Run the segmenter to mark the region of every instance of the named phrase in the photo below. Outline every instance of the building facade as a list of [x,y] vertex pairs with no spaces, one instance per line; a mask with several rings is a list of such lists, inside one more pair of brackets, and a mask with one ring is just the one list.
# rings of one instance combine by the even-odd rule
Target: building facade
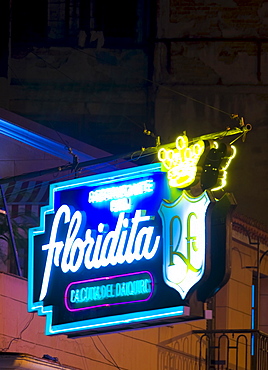
[[[92,368],[101,370],[113,368],[130,369],[174,370],[179,369],[220,369],[224,366],[244,370],[265,368],[268,362],[267,335],[267,317],[266,313],[267,301],[267,234],[254,225],[251,220],[245,220],[236,215],[233,219],[232,244],[232,273],[229,281],[206,306],[206,318],[182,323],[176,323],[153,328],[77,338],[69,338],[64,335],[46,336],[44,333],[45,319],[27,311],[27,279],[7,272],[0,272],[1,324],[0,328],[1,354],[0,368],[7,369],[79,368],[84,370]],[[258,253],[260,253],[259,265],[256,265]],[[257,281],[257,271],[261,272]],[[256,325],[257,314],[259,318]]]
[[[266,142],[267,133],[266,114],[267,76],[266,70],[267,48],[267,3],[263,1],[242,3],[237,1],[222,2],[174,1],[160,0],[156,3],[145,0],[133,0],[126,10],[123,1],[118,1],[111,6],[109,1],[58,1],[44,0],[37,8],[33,0],[22,5],[20,1],[4,0],[1,10],[3,31],[1,61],[1,107],[112,153],[123,154],[156,144],[158,135],[163,144],[174,141],[177,135],[185,131],[192,138],[211,132],[220,132],[238,126],[243,118],[245,123],[252,124],[253,130],[244,142],[238,141],[239,156],[229,186],[236,194],[241,213],[250,216],[267,225],[266,209],[267,199],[266,186],[256,179],[267,181]],[[252,201],[243,201],[250,192]],[[243,186],[238,180],[243,177]]]
[[[254,220],[235,213],[232,218],[231,239],[231,276],[227,284],[212,298],[205,303],[203,319],[168,324],[153,328],[125,331],[109,334],[70,338],[63,334],[51,336],[45,335],[45,318],[27,310],[27,243],[19,244],[19,236],[26,238],[23,227],[24,215],[28,215],[26,227],[35,226],[40,222],[31,216],[39,216],[40,206],[47,204],[47,197],[41,203],[37,193],[39,183],[31,184],[39,178],[35,177],[31,181],[16,182],[18,190],[8,193],[9,183],[3,194],[8,203],[5,209],[2,193],[2,211],[8,212],[15,232],[17,224],[21,230],[14,235],[17,243],[14,248],[8,229],[1,231],[1,253],[0,294],[1,318],[0,331],[1,353],[0,369],[44,369],[88,369],[92,368],[101,370],[113,368],[128,369],[156,369],[160,370],[189,369],[219,369],[223,367],[242,369],[262,369],[266,367],[268,359],[267,342],[267,267],[268,233]],[[69,153],[61,142],[51,139],[55,132],[46,129],[38,134],[32,129],[39,126],[30,121],[8,112],[2,111],[2,128],[5,124],[10,129],[1,134],[2,147],[6,147],[5,156],[2,160],[2,172],[7,174],[7,180],[14,179],[14,175],[20,175],[22,165],[18,166],[19,161],[35,173],[40,166],[36,159],[41,155],[50,162],[42,163],[47,169],[48,163],[52,168],[65,162],[63,156]],[[82,157],[91,159],[107,154],[89,146],[82,146],[68,137],[62,137],[72,145],[72,152]],[[84,175],[68,171],[67,175],[60,174],[55,181],[55,173],[43,175],[41,183],[45,184]],[[108,166],[109,171],[125,166],[124,162],[115,163],[111,162]],[[103,172],[103,168],[93,166],[91,173]],[[32,137],[32,143],[25,143],[23,133],[27,134],[28,140]],[[30,199],[32,197],[31,212],[27,214]],[[40,147],[44,138],[47,142],[42,151]],[[2,225],[6,223],[7,215],[3,213]],[[17,131],[21,137],[10,137]],[[16,251],[19,257],[16,262]]]
[[[111,153],[134,152],[142,147],[155,146],[159,135],[161,143],[173,142],[184,130],[191,138],[212,132],[224,132],[230,128],[239,127],[243,122],[252,124],[253,129],[247,136],[237,141],[238,154],[231,171],[227,189],[233,192],[239,204],[232,220],[232,271],[230,280],[206,305],[207,317],[200,320],[148,329],[91,337],[71,339],[63,335],[48,337],[44,336],[45,319],[27,311],[27,252],[24,244],[16,264],[10,238],[1,241],[0,305],[1,309],[0,333],[1,353],[0,368],[69,368],[105,370],[110,368],[158,370],[193,369],[267,369],[267,343],[268,325],[266,316],[267,298],[267,249],[268,245],[267,222],[267,107],[267,2],[206,2],[175,0],[152,2],[144,0],[136,0],[126,6],[125,2],[95,1],[29,1],[25,4],[18,0],[11,3],[6,0],[1,5],[2,32],[0,62],[0,106],[8,111],[1,110],[2,128],[6,121],[24,129],[18,139],[10,127],[1,132],[1,177],[13,178],[4,188],[11,216],[16,217],[27,209],[36,215],[45,201],[40,191],[38,197],[22,195],[27,180],[23,179],[19,189],[13,190],[14,175],[59,167],[74,162],[76,154],[80,161],[103,157]],[[118,168],[118,163],[110,163],[108,167],[100,165],[77,175],[73,170],[65,171],[66,179]],[[36,189],[37,181],[46,182],[56,181],[53,173],[30,179],[36,184],[27,184],[29,190]],[[36,134],[29,143],[29,132]],[[21,274],[17,273],[20,261]]]

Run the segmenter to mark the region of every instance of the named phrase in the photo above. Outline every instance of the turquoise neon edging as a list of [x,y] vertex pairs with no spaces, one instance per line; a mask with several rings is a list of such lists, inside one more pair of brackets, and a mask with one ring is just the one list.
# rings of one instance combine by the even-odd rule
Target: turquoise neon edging
[[180,316],[184,315],[184,306],[180,306],[176,307],[142,312],[137,313],[133,313],[121,315],[114,317],[106,317],[95,319],[91,319],[83,321],[72,323],[58,325],[52,326],[52,316],[53,312],[52,307],[47,307],[47,310],[42,313],[47,316],[46,323],[45,334],[47,335],[62,334],[87,330],[92,330],[105,327],[115,327],[118,325],[134,323],[140,322],[144,320],[151,320],[160,319],[165,317],[169,317]]
[[79,322],[53,326],[52,324],[53,306],[44,307],[42,302],[33,302],[33,290],[34,278],[33,274],[34,266],[34,236],[44,233],[45,229],[45,215],[50,214],[54,212],[54,197],[55,191],[59,191],[65,189],[72,188],[84,185],[98,186],[117,181],[126,181],[135,178],[138,172],[141,176],[145,176],[151,173],[162,172],[160,162],[148,165],[127,169],[120,170],[107,173],[94,175],[53,184],[50,186],[49,195],[49,204],[41,208],[40,217],[40,226],[29,230],[28,282],[28,312],[37,311],[39,315],[47,315],[45,331],[47,335],[81,330],[92,329],[99,327],[118,325],[125,323],[138,322],[144,320],[160,319],[162,317],[182,315],[184,313],[183,306],[176,307],[166,309],[154,310],[146,312],[134,313],[115,316],[119,319],[116,322],[114,317],[105,317],[105,323],[102,322],[103,318],[93,319]]
[[39,302],[27,308],[31,311],[38,311],[38,315],[42,316],[45,315],[46,317],[45,335],[64,334],[87,330],[91,330],[106,327],[115,327],[119,325],[126,324],[135,323],[140,322],[144,320],[155,320],[164,318],[169,317],[180,316],[184,316],[188,315],[184,312],[185,306],[180,306],[168,308],[152,310],[148,311],[137,312],[126,314],[114,316],[110,316],[94,319],[89,319],[87,320],[52,326],[53,310],[52,306],[43,307],[43,302]]

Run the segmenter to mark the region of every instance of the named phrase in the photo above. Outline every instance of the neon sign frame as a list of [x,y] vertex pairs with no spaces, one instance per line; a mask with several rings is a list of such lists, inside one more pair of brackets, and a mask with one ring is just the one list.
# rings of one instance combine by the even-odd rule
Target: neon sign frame
[[[210,193],[204,193],[201,197],[192,198],[184,191],[172,188],[168,184],[167,174],[159,163],[81,178],[51,185],[50,190],[49,204],[41,209],[40,225],[29,230],[29,247],[28,310],[46,316],[45,334],[51,335],[64,333],[71,336],[117,331],[137,327],[152,326],[192,319],[203,318],[203,309],[193,315],[189,306],[193,292],[209,277],[209,266],[206,262],[210,252],[209,240],[204,244],[207,226],[210,222],[210,209],[217,202]],[[143,191],[135,196],[131,195],[131,209],[129,215],[123,208],[116,213],[111,210],[109,204],[112,200],[101,202],[89,202],[89,193],[99,189],[105,189],[143,182],[148,185],[147,191]],[[147,276],[150,287],[131,299],[131,293],[106,300],[102,297],[89,300],[88,305],[79,298],[79,288],[96,286],[105,281],[111,281],[109,289],[115,289],[116,283],[124,284],[133,280],[134,284]],[[172,251],[174,262],[184,264],[192,273],[192,277],[183,276],[184,287],[177,289],[178,282],[171,279],[167,265],[170,258],[164,250],[168,250],[169,224],[174,217],[187,225],[186,238],[173,235],[176,246]],[[98,256],[106,256],[110,253],[113,258],[87,268],[85,257],[90,238],[94,241],[91,247],[98,245]],[[200,218],[198,229],[203,230],[201,240],[190,224]],[[160,211],[161,203],[164,208],[163,199],[169,199],[166,208],[170,211]],[[195,263],[202,258],[202,269]],[[169,299],[163,302],[162,295],[168,295]],[[120,258],[114,253],[121,248]],[[200,202],[199,211],[193,209]],[[77,292],[69,293],[72,286]],[[95,252],[88,252],[92,259]],[[188,251],[191,242],[191,257]],[[106,253],[108,246],[113,249]],[[188,213],[193,216],[187,218]],[[46,269],[50,273],[45,275]]]
[[[91,186],[106,187],[116,182],[127,181],[132,181],[137,178],[146,178],[151,175],[157,173],[162,173],[160,164],[155,164],[139,168],[122,170],[106,174],[100,174],[85,178],[71,180],[67,182],[53,184],[50,188],[50,201],[48,205],[42,208],[40,216],[40,226],[30,230],[29,235],[29,267],[28,290],[28,311],[37,311],[39,315],[46,315],[46,321],[45,334],[50,335],[65,333],[70,334],[82,331],[100,330],[104,330],[112,328],[120,328],[128,323],[134,325],[147,321],[152,323],[171,318],[177,321],[179,317],[189,317],[190,312],[188,307],[181,304],[170,307],[159,308],[126,313],[114,316],[105,316],[105,320],[101,317],[93,318],[71,322],[56,324],[53,322],[54,318],[54,309],[53,305],[45,305],[42,300],[34,299],[34,284],[35,280],[34,271],[35,238],[45,233],[46,229],[46,218],[55,213],[55,200],[57,193],[71,189],[75,189],[80,186]],[[143,196],[147,196],[152,192],[148,192]],[[153,294],[153,289],[149,297]],[[127,306],[131,306],[130,302]],[[124,304],[119,305],[124,306]]]

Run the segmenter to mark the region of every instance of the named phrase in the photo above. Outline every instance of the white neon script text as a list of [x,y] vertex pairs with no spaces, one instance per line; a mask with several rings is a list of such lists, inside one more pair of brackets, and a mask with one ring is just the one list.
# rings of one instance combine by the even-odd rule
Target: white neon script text
[[[52,225],[49,243],[42,246],[42,250],[47,252],[47,256],[44,273],[40,296],[40,300],[44,299],[47,293],[51,272],[52,266],[61,267],[62,272],[66,273],[70,271],[74,273],[78,271],[82,264],[88,269],[104,267],[111,265],[121,264],[125,262],[129,263],[140,260],[144,258],[148,260],[154,256],[158,248],[160,237],[156,235],[153,243],[154,226],[146,226],[140,227],[141,223],[151,220],[152,216],[146,216],[146,212],[141,210],[136,210],[134,217],[131,220],[125,217],[124,211],[119,213],[116,225],[114,230],[109,231],[107,225],[99,223],[97,233],[90,229],[86,229],[84,238],[77,237],[84,217],[80,211],[76,211],[72,216],[69,206],[63,204],[56,213]],[[59,240],[58,232],[61,223],[68,224],[68,229],[64,240]]]

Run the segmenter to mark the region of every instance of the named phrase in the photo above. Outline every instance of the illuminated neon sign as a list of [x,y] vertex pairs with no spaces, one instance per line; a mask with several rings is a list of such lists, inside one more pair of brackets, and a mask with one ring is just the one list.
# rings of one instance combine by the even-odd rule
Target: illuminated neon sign
[[183,299],[192,287],[198,282],[204,273],[206,250],[205,245],[206,241],[204,232],[206,225],[205,221],[207,208],[211,202],[207,193],[205,191],[201,196],[194,198],[190,197],[185,191],[176,201],[171,203],[163,201],[160,208],[160,214],[165,225],[163,242],[168,244],[163,246],[164,254],[163,272],[165,283],[178,291]]
[[[148,260],[154,256],[158,248],[160,236],[155,236],[153,242],[154,226],[144,226],[139,229],[140,224],[150,220],[150,216],[143,215],[141,210],[136,211],[134,217],[130,221],[122,211],[118,217],[115,229],[108,232],[110,226],[102,223],[98,224],[97,232],[94,238],[94,231],[86,228],[84,237],[77,237],[80,230],[83,219],[83,213],[76,210],[71,217],[71,209],[66,205],[62,205],[56,213],[53,222],[48,244],[42,245],[42,250],[47,251],[45,267],[40,296],[40,302],[44,299],[47,293],[52,267],[59,267],[63,273],[71,272],[75,273],[81,268],[82,264],[85,269],[89,270],[93,268],[97,269],[111,265],[123,264],[124,262],[131,263],[135,260],[138,261],[144,258]],[[59,240],[57,241],[61,218],[64,224],[68,224],[68,228],[65,240]]]
[[104,188],[89,192],[88,203],[98,203],[103,202],[110,201],[110,210],[113,212],[126,211],[130,211],[132,207],[131,198],[139,195],[143,195],[145,193],[149,193],[153,191],[154,184],[152,180],[148,179],[148,180],[127,184],[129,185],[120,185],[122,186]]
[[71,283],[67,286],[65,293],[65,306],[70,311],[74,311],[90,309],[98,307],[138,302],[142,302],[150,299],[154,290],[153,282],[153,278],[150,272],[136,272],[138,273],[133,273],[115,276],[112,276]]
[[162,162],[164,166],[168,171],[168,177],[170,186],[180,188],[185,188],[193,184],[196,177],[197,168],[197,164],[200,158],[204,151],[205,146],[204,141],[200,140],[192,145],[188,146],[188,139],[186,135],[182,135],[184,136],[179,136],[176,140],[176,150],[161,148],[158,153],[158,159]]
[[214,277],[210,275],[211,264],[207,262],[211,255],[210,235],[211,211],[218,203],[209,192],[204,192],[197,197],[193,197],[186,191],[169,187],[167,175],[160,163],[76,179],[51,185],[49,204],[41,209],[40,226],[31,229],[29,233],[29,283],[28,305],[29,311],[37,311],[41,315],[46,315],[46,335],[65,333],[71,336],[125,330],[129,325],[133,328],[160,324],[194,318],[203,317],[203,310],[198,314],[191,314],[192,291],[200,292],[203,301],[206,295],[201,288],[210,276],[209,290],[214,292],[224,277],[219,277],[215,286]]
[[200,181],[200,186],[203,190],[208,189],[215,191],[219,190],[226,186],[227,180],[227,170],[232,160],[236,154],[236,148],[232,145],[211,141],[198,140],[189,146],[187,135],[177,137],[176,142],[175,141],[176,149],[169,149],[161,148],[158,152],[158,159],[163,165],[168,174],[169,185],[172,187],[183,189],[196,185],[196,183]]
[[235,146],[232,145],[230,148],[230,153],[224,153],[222,156],[223,162],[221,165],[221,167],[219,173],[217,184],[213,189],[210,190],[215,191],[216,191],[221,189],[226,186],[227,182],[227,170],[231,162],[236,155],[236,150]]

